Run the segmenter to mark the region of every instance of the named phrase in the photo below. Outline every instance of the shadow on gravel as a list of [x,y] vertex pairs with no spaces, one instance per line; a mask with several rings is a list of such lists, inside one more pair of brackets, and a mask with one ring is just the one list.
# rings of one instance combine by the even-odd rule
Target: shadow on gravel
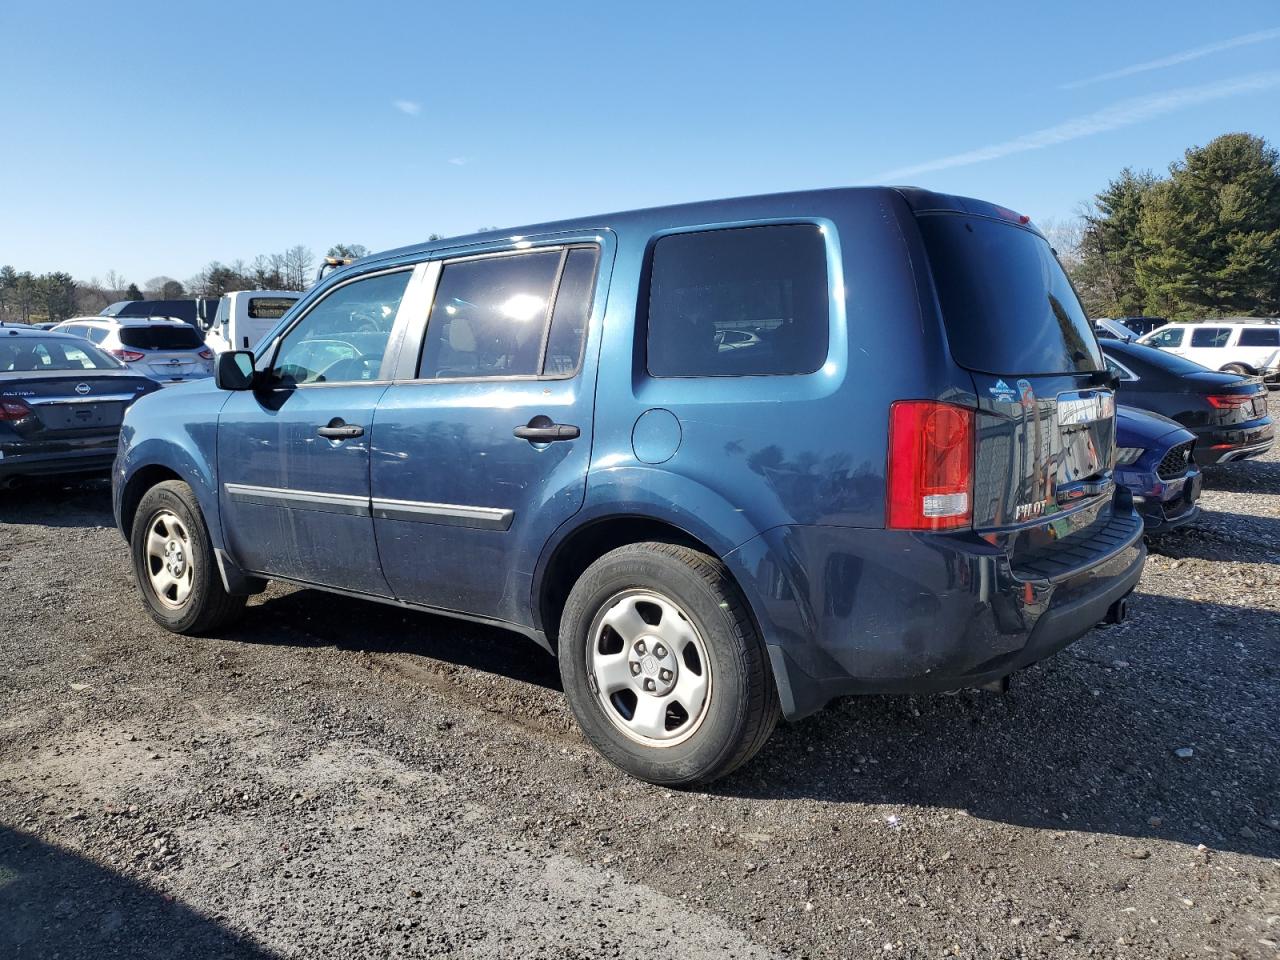
[[1208,466],[1203,469],[1205,490],[1243,493],[1268,494],[1280,494],[1280,461],[1272,460],[1247,460],[1225,465]]
[[80,527],[113,526],[110,482],[104,479],[73,481],[45,479],[23,481],[20,485],[0,490],[0,524],[33,525],[48,527]]
[[[1151,552],[1175,559],[1190,558],[1241,563],[1280,563],[1280,519],[1253,515],[1241,515],[1220,511],[1205,511],[1192,525],[1149,537],[1148,545]],[[1239,524],[1235,530],[1223,530],[1218,524]]]
[[302,589],[255,604],[242,622],[222,635],[228,640],[299,647],[333,646],[340,649],[373,653],[403,653],[417,655],[551,689],[561,690],[557,661],[531,640],[513,632],[465,621],[342,596],[323,591]]
[[112,957],[146,960],[181,957],[269,960],[277,955],[261,949],[195,911],[143,885],[16,830],[0,827],[0,956],[14,960],[38,960],[79,957],[107,960]]
[[[759,799],[809,799],[831,804],[887,804],[905,825],[914,806],[960,809],[977,818],[1035,828],[1103,833],[1134,838],[1134,857],[1145,857],[1140,840],[1153,838],[1271,857],[1280,856],[1280,731],[1275,722],[1276,691],[1280,681],[1280,613],[1144,594],[1136,597],[1134,618],[1122,626],[1099,630],[1053,659],[1015,676],[1008,697],[968,690],[954,696],[849,698],[798,724],[782,724],[756,760],[710,790],[725,795]],[[851,807],[847,831],[886,831],[895,826]],[[1185,759],[1174,752],[1186,748],[1193,750]]]

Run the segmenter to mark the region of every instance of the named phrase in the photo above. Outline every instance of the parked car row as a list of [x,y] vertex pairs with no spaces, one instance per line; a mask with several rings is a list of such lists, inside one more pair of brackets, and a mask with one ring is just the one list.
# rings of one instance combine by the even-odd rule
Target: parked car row
[[0,325],[0,486],[20,477],[106,473],[115,458],[124,411],[138,398],[160,389],[159,382],[130,370],[126,365],[84,339],[55,332]]

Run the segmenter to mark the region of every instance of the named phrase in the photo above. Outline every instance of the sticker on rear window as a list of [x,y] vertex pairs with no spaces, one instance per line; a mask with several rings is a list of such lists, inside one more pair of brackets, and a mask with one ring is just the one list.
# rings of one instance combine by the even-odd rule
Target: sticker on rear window
[[1013,401],[1017,399],[1017,393],[1011,388],[1001,379],[992,386],[988,388],[990,393],[994,399],[1002,401]]

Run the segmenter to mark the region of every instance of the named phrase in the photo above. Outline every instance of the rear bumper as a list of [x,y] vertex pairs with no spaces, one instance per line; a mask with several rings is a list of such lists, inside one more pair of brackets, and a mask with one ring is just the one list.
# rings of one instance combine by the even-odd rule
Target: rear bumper
[[62,441],[46,441],[35,443],[0,443],[0,481],[7,481],[17,477],[34,476],[62,476],[110,473],[119,437],[114,434],[106,437],[96,437]]
[[1207,428],[1196,431],[1195,460],[1201,465],[1208,465],[1231,462],[1261,455],[1271,448],[1274,440],[1274,425],[1269,416],[1261,420],[1230,428]]
[[1111,607],[1135,588],[1144,564],[1143,523],[1124,494],[1117,498],[1117,513],[1094,534],[1015,571],[1005,549],[972,534],[948,535],[825,527],[779,527],[753,539],[725,558],[749,597],[765,638],[785,714],[790,720],[806,716],[836,697],[864,693],[931,693],[992,682],[1056,653],[1105,619]]

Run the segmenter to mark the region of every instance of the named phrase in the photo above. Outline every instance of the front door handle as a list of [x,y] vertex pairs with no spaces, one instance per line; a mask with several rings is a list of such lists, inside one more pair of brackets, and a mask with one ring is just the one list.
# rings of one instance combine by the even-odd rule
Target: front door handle
[[332,440],[340,440],[357,438],[365,435],[363,426],[346,424],[341,418],[334,418],[327,425],[317,429],[317,434],[321,437]]
[[533,442],[548,442],[577,439],[582,433],[576,425],[555,423],[548,417],[544,415],[539,415],[532,418],[527,424],[514,428],[513,433],[515,437]]

